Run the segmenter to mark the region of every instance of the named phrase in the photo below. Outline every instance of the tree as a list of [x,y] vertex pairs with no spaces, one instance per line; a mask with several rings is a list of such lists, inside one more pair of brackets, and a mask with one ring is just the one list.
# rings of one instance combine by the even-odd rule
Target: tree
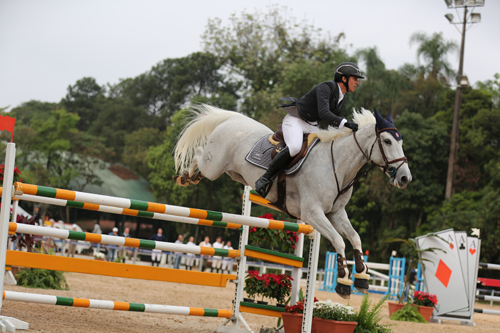
[[418,44],[417,53],[417,61],[422,57],[426,63],[426,69],[429,75],[435,79],[439,79],[442,83],[447,83],[449,78],[453,76],[454,72],[446,59],[448,53],[458,52],[458,47],[457,43],[451,40],[444,40],[442,33],[435,33],[430,36],[424,33],[416,32],[410,38],[410,46],[414,44]]
[[77,126],[78,130],[87,131],[98,116],[99,111],[97,107],[100,98],[104,97],[105,89],[97,84],[96,79],[89,77],[84,77],[76,82],[74,86],[68,86],[68,91],[65,98],[63,98],[61,102],[64,107],[70,112],[76,113],[80,118]]
[[208,53],[196,52],[185,57],[173,59],[166,59],[152,68],[151,70],[132,79],[123,80],[117,86],[112,88],[113,93],[129,99],[134,106],[144,108],[151,115],[160,119],[159,127],[162,131],[170,122],[170,117],[187,102],[195,96],[216,96],[224,93],[235,96],[237,87],[229,83],[225,83],[222,76],[219,72],[221,62],[212,54]]
[[51,116],[51,112],[56,109],[60,108],[59,104],[55,103],[42,102],[34,100],[23,103],[19,106],[14,108],[10,111],[9,116],[16,118],[16,125],[20,125],[29,126],[34,119],[45,119]]
[[125,145],[123,155],[123,163],[147,179],[149,175],[150,171],[148,163],[149,162],[148,157],[150,147],[157,145],[162,141],[163,143],[162,136],[157,128],[149,128],[143,127],[125,136]]

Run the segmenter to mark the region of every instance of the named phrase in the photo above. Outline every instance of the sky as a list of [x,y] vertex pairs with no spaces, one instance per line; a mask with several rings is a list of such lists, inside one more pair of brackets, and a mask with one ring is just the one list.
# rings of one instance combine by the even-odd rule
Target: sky
[[[83,77],[94,77],[100,85],[118,83],[120,79],[137,76],[164,59],[182,57],[202,50],[201,37],[210,18],[221,18],[223,25],[228,25],[231,14],[239,15],[243,10],[252,13],[257,10],[264,11],[273,4],[287,7],[299,22],[304,20],[335,36],[343,32],[346,38],[341,42],[351,55],[358,49],[376,46],[387,69],[397,69],[405,63],[417,64],[416,45],[409,46],[410,36],[416,32],[432,33],[442,32],[445,39],[460,42],[460,32],[443,16],[448,13],[462,16],[462,10],[448,9],[444,0],[423,0],[417,1],[387,0],[383,1],[367,0],[321,0],[274,0],[232,1],[220,0],[161,1],[151,0],[82,0],[78,1],[52,0],[0,0],[0,108],[10,106],[10,109],[30,100],[58,102],[66,95],[67,87]],[[470,26],[466,33],[464,72],[471,83],[492,79],[495,73],[500,73],[500,19],[500,0],[487,0],[484,7],[474,10],[482,14],[481,23]],[[458,70],[458,54],[447,57],[453,68]]]

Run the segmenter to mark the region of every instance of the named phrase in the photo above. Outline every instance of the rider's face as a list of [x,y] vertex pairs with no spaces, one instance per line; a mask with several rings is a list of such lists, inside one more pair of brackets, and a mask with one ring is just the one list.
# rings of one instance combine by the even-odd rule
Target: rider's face
[[348,83],[349,88],[349,92],[354,92],[359,83],[358,78],[359,77],[351,76],[349,78],[349,85]]

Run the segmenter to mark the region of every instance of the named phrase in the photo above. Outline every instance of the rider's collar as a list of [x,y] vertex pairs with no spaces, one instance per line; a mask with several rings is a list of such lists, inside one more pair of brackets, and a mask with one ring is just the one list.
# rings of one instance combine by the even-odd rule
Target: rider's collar
[[376,125],[379,132],[383,132],[384,131],[388,132],[398,141],[402,140],[402,136],[396,128],[390,115],[391,114],[387,114],[386,119],[385,119],[380,115],[376,109],[375,110],[374,112],[376,120]]

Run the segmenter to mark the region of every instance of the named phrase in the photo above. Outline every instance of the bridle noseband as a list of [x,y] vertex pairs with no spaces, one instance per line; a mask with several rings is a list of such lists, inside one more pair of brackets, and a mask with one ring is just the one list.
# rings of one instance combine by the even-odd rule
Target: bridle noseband
[[[356,132],[353,131],[353,137],[359,149],[367,160],[367,161],[373,165],[367,169],[363,174],[355,178],[348,183],[346,187],[340,190],[339,182],[337,177],[334,160],[333,151],[333,145],[334,141],[332,139],[331,147],[330,152],[331,150],[332,164],[334,173],[338,192],[337,196],[334,201],[332,207],[340,196],[348,191],[359,179],[363,177],[376,166],[382,169],[384,173],[388,173],[392,179],[395,177],[399,169],[404,163],[408,163],[406,156],[396,159],[389,161],[387,158],[381,142],[380,133],[390,130],[398,130],[395,128],[385,128],[381,130],[377,129],[377,126],[375,125],[376,138],[373,143],[370,150],[370,154],[368,155],[364,152],[359,143],[356,137]],[[377,141],[385,165],[381,165],[374,162],[371,158],[375,144]],[[401,161],[401,162],[397,168],[389,165]]]

